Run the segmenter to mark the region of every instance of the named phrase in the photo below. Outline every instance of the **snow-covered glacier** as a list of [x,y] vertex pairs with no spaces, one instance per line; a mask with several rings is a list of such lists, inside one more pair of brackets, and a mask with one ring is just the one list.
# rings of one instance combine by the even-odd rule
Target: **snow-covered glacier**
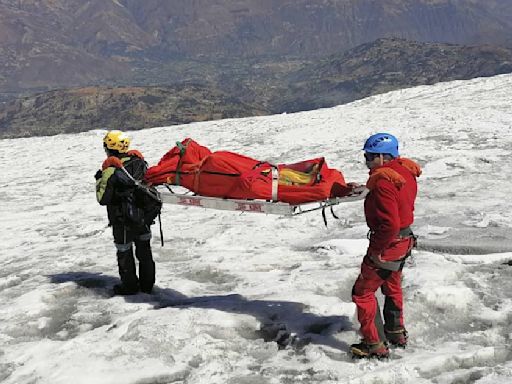
[[[364,183],[367,175],[361,149],[367,135],[385,130],[399,137],[402,155],[417,160],[422,166],[414,229],[421,239],[404,272],[405,315],[411,343],[406,350],[393,350],[390,360],[352,361],[347,348],[360,337],[350,292],[367,245],[362,201],[341,204],[334,209],[340,220],[330,219],[326,229],[318,212],[290,218],[165,205],[162,217],[166,245],[160,248],[158,231],[153,227],[153,248],[158,271],[155,294],[113,298],[110,292],[118,277],[114,247],[104,208],[96,204],[93,177],[104,157],[101,141],[104,131],[46,137],[0,140],[1,253],[0,286],[0,382],[8,384],[51,383],[133,383],[242,384],[313,383],[510,383],[512,379],[512,198],[512,75],[453,82],[396,91],[328,109],[291,114],[216,121],[130,132],[133,147],[141,150],[152,165],[177,141],[190,137],[215,150],[223,149],[274,162],[292,162],[324,155],[329,165],[342,170],[347,180]],[[281,325],[309,344],[279,349],[275,342],[265,342],[260,328],[271,323]]]

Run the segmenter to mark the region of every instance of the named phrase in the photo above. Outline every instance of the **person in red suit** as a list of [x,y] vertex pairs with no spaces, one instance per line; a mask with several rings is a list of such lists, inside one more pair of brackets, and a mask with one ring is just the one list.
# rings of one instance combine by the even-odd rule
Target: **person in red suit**
[[[407,343],[407,333],[405,328],[403,315],[402,272],[405,262],[415,244],[415,237],[410,227],[414,220],[414,208],[417,191],[416,179],[421,173],[420,166],[413,161],[399,156],[398,139],[389,133],[379,133],[369,137],[364,145],[366,165],[370,170],[366,186],[370,190],[365,199],[364,210],[367,224],[369,228],[369,245],[361,266],[361,271],[353,287],[352,298],[357,308],[358,319],[361,325],[360,332],[363,338],[360,343],[351,345],[350,351],[354,357],[389,357],[388,344],[404,348]],[[380,288],[385,297],[383,327],[380,309],[374,293]]]

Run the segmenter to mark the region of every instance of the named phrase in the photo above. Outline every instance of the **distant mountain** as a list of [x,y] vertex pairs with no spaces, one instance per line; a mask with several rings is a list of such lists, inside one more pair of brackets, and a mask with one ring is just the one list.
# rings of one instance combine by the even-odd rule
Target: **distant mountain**
[[0,138],[13,137],[26,137],[85,131],[105,127],[112,127],[128,130],[193,122],[263,114],[262,110],[219,92],[193,85],[183,85],[172,87],[122,87],[118,88],[92,87],[53,91],[12,101],[0,106]]
[[272,101],[277,111],[286,111],[290,112],[328,107],[367,97],[371,95],[413,86],[433,84],[438,82],[485,77],[512,72],[512,49],[489,46],[463,46],[450,44],[422,43],[400,39],[379,39],[374,42],[361,45],[340,55],[334,55],[289,74],[286,79],[286,87],[282,91],[280,97]]
[[512,72],[512,49],[487,46],[470,47],[448,44],[422,43],[399,39],[380,39],[370,43],[362,45],[344,53],[299,66],[296,62],[287,66],[282,63],[263,70],[253,66],[253,76],[248,76],[249,66],[239,71],[232,71],[206,79],[207,86],[189,83],[165,87],[82,88],[49,92],[16,100],[0,105],[0,138],[55,134],[65,132],[76,132],[105,127],[133,129],[223,118],[298,111],[331,106],[348,102],[371,95],[410,86],[460,79],[467,79]]
[[[285,56],[306,60],[335,54],[382,37],[397,37],[426,42],[445,42],[461,44],[486,44],[512,46],[512,1],[506,0],[229,0],[0,0],[0,93],[5,98],[10,94],[84,85],[135,85],[145,85],[170,84],[181,78],[197,81],[202,80],[201,71],[191,73],[182,62],[229,63],[236,70],[236,60],[260,60],[271,58],[280,62]],[[176,67],[175,71],[166,70],[168,65]]]

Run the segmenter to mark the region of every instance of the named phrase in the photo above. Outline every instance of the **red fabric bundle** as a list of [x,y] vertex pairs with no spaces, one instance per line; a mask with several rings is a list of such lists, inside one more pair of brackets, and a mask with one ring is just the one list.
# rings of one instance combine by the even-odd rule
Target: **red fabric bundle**
[[295,204],[324,200],[330,197],[343,196],[349,193],[350,189],[346,185],[343,175],[338,171],[327,167],[324,158],[318,158],[288,165],[282,164],[276,166],[234,153],[225,151],[212,152],[188,137],[163,156],[157,165],[149,168],[145,179],[147,183],[155,185],[167,183],[167,184],[180,185],[200,195],[206,196],[239,199],[255,199],[272,200],[273,185],[279,201]]

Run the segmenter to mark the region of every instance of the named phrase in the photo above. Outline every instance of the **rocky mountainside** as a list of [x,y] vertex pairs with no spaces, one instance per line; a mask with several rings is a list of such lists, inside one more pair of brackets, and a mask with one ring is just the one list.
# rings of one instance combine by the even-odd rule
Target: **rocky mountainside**
[[301,65],[297,62],[274,64],[241,66],[235,71],[220,67],[222,74],[215,76],[212,69],[206,80],[207,86],[187,83],[165,87],[83,88],[49,92],[12,101],[0,106],[0,138],[55,134],[65,132],[77,132],[105,127],[133,129],[223,118],[298,111],[341,104],[374,94],[411,86],[460,79],[466,79],[512,72],[512,50],[487,46],[469,47],[449,44],[421,43],[400,39],[381,39],[362,45],[339,55],[333,55],[321,60]]
[[340,55],[333,55],[319,62],[308,65],[303,68],[287,75],[286,86],[281,92],[280,98],[272,100],[277,112],[285,111],[291,112],[333,106],[387,91],[419,85],[426,85],[444,81],[469,79],[479,77],[485,77],[512,72],[512,49],[489,46],[465,46],[435,43],[422,43],[400,39],[379,39],[371,43],[364,44]]
[[25,137],[63,133],[79,132],[106,127],[114,127],[128,130],[201,121],[262,114],[266,112],[225,94],[195,85],[182,85],[173,87],[120,87],[116,88],[100,87],[91,87],[52,91],[15,100],[0,106],[0,138],[17,137]]
[[[212,62],[235,65],[232,59],[273,60],[281,61],[284,56],[307,60],[341,52],[382,37],[397,37],[426,42],[447,42],[461,44],[479,44],[512,45],[512,1],[506,0],[229,0],[0,0],[0,93],[5,98],[12,94],[83,85],[133,85],[135,79],[139,85],[156,85],[156,80],[183,78],[195,81],[202,80],[201,71],[192,74],[182,62],[189,60],[206,65]],[[169,77],[168,66],[178,68]]]

